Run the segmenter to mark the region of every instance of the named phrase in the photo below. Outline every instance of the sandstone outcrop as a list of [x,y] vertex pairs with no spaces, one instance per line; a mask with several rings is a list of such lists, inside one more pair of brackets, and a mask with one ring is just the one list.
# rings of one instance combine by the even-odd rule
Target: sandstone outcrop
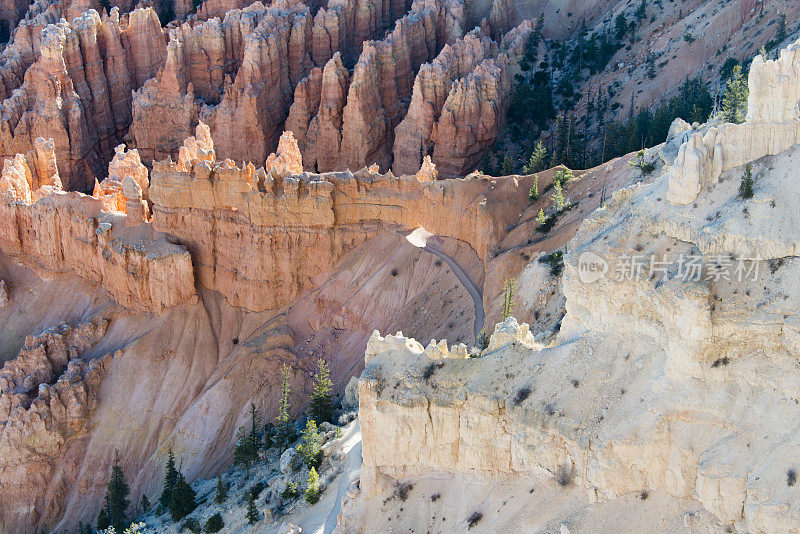
[[749,76],[749,90],[747,121],[742,124],[729,124],[712,125],[691,134],[690,138],[680,147],[678,156],[672,167],[667,197],[673,204],[689,204],[693,202],[704,185],[717,182],[723,172],[768,155],[778,154],[800,142],[800,117],[797,112],[800,101],[799,82],[794,75],[800,65],[800,40],[781,52],[779,59],[766,61],[760,55],[755,58]]
[[170,243],[163,235],[148,229],[139,232],[126,230],[124,216],[106,212],[103,201],[75,193],[54,192],[32,203],[4,200],[0,205],[0,246],[4,252],[19,256],[23,260],[52,271],[72,273],[105,288],[117,302],[132,309],[158,312],[187,300],[195,294],[192,262],[189,253],[184,247]]
[[29,151],[36,136],[53,138],[62,181],[66,189],[87,191],[102,172],[102,168],[113,147],[120,141],[131,122],[131,91],[153,76],[163,60],[164,46],[158,19],[153,9],[138,9],[120,18],[118,10],[112,9],[111,14],[101,19],[97,12],[89,10],[69,23],[61,22],[46,27],[42,34],[39,58],[25,71],[24,82],[3,104],[3,119],[0,125],[0,154],[8,156]]
[[17,154],[11,159],[7,159],[0,174],[0,193],[3,197],[27,203],[37,200],[50,192],[63,189],[61,183],[56,163],[53,141],[40,138],[36,138],[33,149],[25,155]]
[[8,289],[4,280],[0,279],[0,308],[4,308],[8,305],[9,297]]
[[[109,175],[101,182],[96,184],[92,196],[101,199],[107,211],[127,212],[126,203],[130,198],[146,199],[149,187],[148,169],[142,164],[137,149],[125,151],[125,145],[118,145],[115,149],[115,154],[109,165]],[[123,182],[126,177],[133,180],[138,191],[133,197],[124,194]]]
[[[712,167],[714,178],[691,190],[693,206],[664,201],[664,194],[675,190],[675,168],[682,163],[681,155],[655,177],[614,193],[611,201],[585,221],[565,251],[563,280],[566,312],[555,344],[539,345],[527,326],[511,318],[497,325],[486,350],[464,362],[441,342],[424,346],[406,337],[373,335],[365,355],[366,367],[358,386],[364,463],[359,493],[354,491],[339,522],[348,531],[379,527],[395,508],[387,504],[400,486],[413,485],[417,496],[404,500],[403,529],[441,524],[438,511],[429,509],[431,489],[440,487],[447,506],[463,501],[469,492],[452,492],[453,481],[482,490],[481,500],[465,505],[486,506],[487,496],[502,488],[505,493],[499,509],[519,490],[538,512],[534,518],[523,508],[510,507],[498,515],[484,508],[484,522],[498,521],[524,529],[591,528],[613,508],[615,526],[629,525],[628,501],[658,498],[657,509],[648,512],[661,521],[700,529],[769,532],[795,529],[800,517],[800,502],[792,488],[796,474],[794,444],[798,442],[796,403],[798,323],[788,311],[800,300],[796,284],[798,239],[795,231],[798,198],[793,193],[800,151],[794,142],[770,158],[761,140],[750,139],[753,149],[732,142],[743,131],[781,134],[794,124],[795,94],[781,87],[781,99],[757,104],[766,92],[756,80],[749,121],[743,125],[703,126],[692,130],[676,123],[670,144],[689,136],[682,149],[706,146],[724,158]],[[751,200],[740,199],[738,191],[745,164],[751,164],[756,193]],[[756,76],[766,80],[787,68],[784,63],[756,67]]]
[[[191,250],[199,282],[206,287],[220,291],[232,304],[252,310],[271,310],[283,306],[311,287],[313,278],[330,269],[344,252],[386,231],[424,227],[430,232],[466,241],[483,259],[526,200],[522,196],[502,210],[494,210],[475,200],[492,184],[479,177],[455,181],[420,182],[415,176],[400,178],[368,172],[288,175],[300,170],[295,146],[288,134],[284,137],[291,163],[285,172],[267,172],[250,164],[238,168],[230,161],[183,160],[178,164],[167,161],[154,163],[150,189],[154,228],[175,236]],[[454,211],[450,208],[460,202],[469,208]]]

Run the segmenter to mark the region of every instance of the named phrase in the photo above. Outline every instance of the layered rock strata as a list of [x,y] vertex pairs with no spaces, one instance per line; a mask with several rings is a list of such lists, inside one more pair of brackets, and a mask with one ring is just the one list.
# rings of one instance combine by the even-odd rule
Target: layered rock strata
[[7,253],[16,255],[25,261],[50,271],[71,273],[104,287],[119,304],[132,309],[157,312],[185,301],[195,294],[193,269],[190,254],[184,247],[170,243],[164,235],[147,228],[137,231],[125,228],[126,221],[124,216],[104,211],[103,201],[79,194],[55,191],[32,203],[20,202],[7,199],[0,204],[0,247]]
[[[177,164],[170,161],[155,162],[151,176],[150,197],[153,204],[153,227],[174,236],[191,251],[200,284],[224,294],[232,304],[252,310],[271,310],[283,306],[311,287],[313,278],[329,269],[345,251],[386,231],[409,230],[422,226],[432,233],[461,240],[470,245],[483,260],[526,201],[522,197],[501,210],[490,209],[486,202],[474,201],[491,187],[491,182],[478,176],[462,180],[421,182],[414,176],[399,178],[368,171],[318,174],[300,173],[302,165],[296,143],[287,131],[281,142],[282,148],[268,163],[271,167],[257,169],[251,163],[238,168],[231,160],[183,159]],[[455,205],[468,207],[453,211]]]
[[131,122],[131,92],[153,76],[163,61],[164,44],[158,19],[153,9],[138,9],[120,18],[118,11],[112,8],[111,14],[102,18],[91,9],[69,23],[62,22],[44,27],[38,58],[25,72],[24,83],[2,104],[3,118],[0,122],[0,154],[8,156],[29,151],[36,136],[53,138],[62,181],[66,189],[88,191],[97,177],[102,176],[106,159],[125,133]]
[[667,196],[671,203],[686,205],[693,202],[704,185],[717,182],[723,172],[768,155],[777,154],[800,142],[800,117],[798,111],[800,100],[800,83],[796,78],[796,73],[800,66],[800,40],[782,51],[778,59],[766,61],[759,54],[753,61],[749,76],[749,88],[748,111],[746,121],[742,124],[727,123],[703,128],[699,131],[683,133],[689,139],[682,145],[671,171],[670,186]]

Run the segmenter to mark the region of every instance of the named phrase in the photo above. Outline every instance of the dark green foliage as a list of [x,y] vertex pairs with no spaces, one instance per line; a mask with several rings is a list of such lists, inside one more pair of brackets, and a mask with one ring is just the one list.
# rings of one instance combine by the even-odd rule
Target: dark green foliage
[[483,328],[479,333],[476,339],[476,346],[482,351],[489,347],[489,340],[485,328]]
[[248,502],[246,516],[249,524],[255,524],[259,519],[259,514],[255,504],[255,498],[251,492],[248,499]]
[[174,455],[172,450],[170,447],[168,454],[168,459],[163,490],[159,500],[159,504],[162,509],[168,509],[171,501],[173,488],[178,475],[175,463]]
[[547,157],[547,151],[540,139],[536,145],[532,153],[528,163],[525,168],[525,174],[533,174],[541,171],[545,169]]
[[314,420],[320,422],[330,422],[333,416],[333,410],[332,393],[333,387],[328,366],[323,358],[319,358],[317,362],[317,370],[314,377],[313,389],[310,402],[309,413]]
[[216,494],[213,501],[217,504],[223,504],[227,499],[227,490],[226,486],[221,479],[221,476],[218,476],[218,481],[216,490]]
[[107,529],[110,525],[110,521],[107,513],[104,507],[99,513],[97,521],[97,530],[102,530]]
[[483,514],[475,510],[467,519],[468,530],[472,528],[478,524],[482,520]]
[[557,213],[553,213],[545,218],[544,222],[543,222],[537,227],[537,231],[542,233],[546,233],[550,231],[554,226],[557,221],[557,217],[558,217]]
[[739,196],[746,199],[752,198],[754,194],[753,187],[752,169],[751,164],[748,163],[745,168],[745,172],[743,176],[742,181],[739,187]]
[[550,267],[550,274],[553,276],[557,276],[562,272],[564,263],[563,260],[563,251],[556,251],[550,254],[542,256],[538,259],[539,263],[547,263]]
[[178,521],[192,512],[196,507],[196,493],[186,481],[182,473],[178,472],[176,480],[173,489],[169,509],[173,521]]
[[281,497],[284,501],[288,501],[296,498],[299,494],[298,486],[296,482],[291,482],[286,485],[284,489],[281,493]]
[[[118,451],[115,451],[115,457],[110,480],[109,480],[105,497],[105,506],[100,516],[105,512],[105,520],[107,520],[109,526],[113,526],[118,532],[122,532],[128,523],[126,511],[130,505],[128,498],[130,491],[125,479],[125,477],[119,462],[119,456]],[[98,519],[98,526],[101,522],[101,516]]]
[[140,508],[142,512],[146,512],[147,511],[151,508],[151,504],[148,499],[146,495],[143,495],[140,504]]
[[265,451],[268,450],[275,445],[275,426],[271,423],[265,423],[263,431],[263,438],[262,438]]
[[640,169],[643,175],[648,175],[654,171],[655,167],[651,162],[647,162],[645,158],[646,156],[646,152],[643,148],[636,155],[633,160],[628,161],[628,165],[632,167]]
[[306,466],[310,468],[317,467],[320,465],[323,455],[322,450],[322,438],[318,432],[316,424],[314,420],[310,419],[307,422],[306,427],[303,433],[302,441],[297,447],[297,451],[301,457]]
[[224,523],[222,518],[220,514],[216,513],[210,517],[207,521],[204,526],[204,531],[207,533],[215,533],[220,531],[224,527]]
[[729,81],[721,103],[723,117],[725,121],[738,124],[743,123],[746,117],[747,109],[747,103],[749,92],[747,79],[743,75],[741,66],[738,65],[733,68],[731,77]]
[[627,19],[624,13],[620,13],[615,20],[615,37],[617,41],[623,41],[628,33],[629,28],[628,24]]
[[165,26],[175,18],[174,7],[174,0],[161,0],[159,7],[160,7],[157,11],[160,22],[162,26]]
[[729,79],[731,76],[735,67],[741,63],[735,58],[728,58],[719,69],[720,76],[721,80],[725,81]]
[[244,427],[240,427],[237,433],[237,442],[234,451],[234,465],[244,465],[246,472],[246,476],[249,476],[249,468],[250,464],[258,459],[258,444],[257,439],[252,433],[248,433]]
[[647,72],[648,78],[653,79],[657,76],[655,61],[656,57],[654,53],[650,52],[647,57]]
[[198,534],[202,531],[200,523],[198,519],[193,517],[188,517],[182,524],[181,530],[188,530],[194,534]]

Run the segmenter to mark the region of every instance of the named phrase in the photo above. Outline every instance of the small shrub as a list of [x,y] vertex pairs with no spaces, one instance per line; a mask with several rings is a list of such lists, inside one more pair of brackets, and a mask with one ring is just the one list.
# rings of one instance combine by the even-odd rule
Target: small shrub
[[557,214],[553,214],[547,217],[546,217],[544,221],[540,222],[540,226],[536,230],[542,233],[547,233],[554,227],[557,220]]
[[237,345],[239,342],[239,341],[238,337],[234,337],[232,340],[233,345]]
[[394,277],[398,276],[399,272],[397,268],[393,268],[391,271],[391,276]]
[[789,469],[787,472],[787,486],[791,487],[795,485],[796,481],[796,473],[794,469]]
[[200,523],[198,519],[193,517],[189,517],[184,520],[181,528],[188,530],[193,533],[198,534],[202,531]]
[[441,497],[439,493],[434,493],[436,494],[431,495],[431,501],[434,502],[435,502]]
[[563,251],[556,251],[548,255],[545,255],[539,258],[539,263],[544,263],[549,264],[550,268],[550,272],[551,276],[558,276],[562,272],[564,264],[563,259]]
[[564,465],[560,465],[557,469],[556,475],[556,479],[559,485],[563,487],[567,486],[571,483],[572,479],[572,471],[568,466]]
[[476,339],[476,345],[481,352],[487,348],[489,344],[489,339],[486,333],[485,327],[479,333]]
[[220,531],[224,527],[224,523],[220,513],[216,513],[210,517],[207,521],[204,526],[204,532],[209,533],[215,533]]
[[320,495],[320,489],[319,478],[316,470],[313,466],[309,472],[307,483],[307,488],[305,492],[305,498],[306,502],[312,505],[319,501]]
[[712,363],[712,368],[716,368],[720,366],[725,366],[729,364],[729,359],[726,355],[725,357],[719,358]]
[[531,393],[531,389],[528,385],[519,389],[516,394],[513,400],[513,404],[516,406],[520,405],[524,401],[529,397]]
[[401,501],[405,501],[407,498],[409,493],[413,488],[413,484],[409,483],[402,483],[397,486],[395,490],[395,494]]
[[473,511],[467,519],[468,530],[472,528],[478,524],[482,520],[483,514],[477,511]]
[[422,378],[426,383],[432,378],[436,371],[444,366],[444,362],[440,361],[435,361],[437,362],[432,362],[428,364],[423,372]]
[[649,491],[647,490],[642,490],[640,493],[640,499],[642,500],[646,500],[649,496]]
[[298,484],[295,482],[289,482],[281,493],[281,497],[284,501],[288,501],[292,500],[298,496],[299,494]]
[[751,164],[747,164],[745,168],[745,172],[742,178],[741,183],[739,187],[739,196],[744,199],[752,198],[754,194],[753,187],[752,169]]

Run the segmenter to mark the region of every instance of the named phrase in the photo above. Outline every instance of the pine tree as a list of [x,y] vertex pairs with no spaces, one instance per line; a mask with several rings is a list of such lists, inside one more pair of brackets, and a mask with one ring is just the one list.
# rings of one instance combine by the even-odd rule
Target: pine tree
[[527,165],[526,166],[524,172],[527,174],[533,174],[544,170],[547,155],[547,151],[540,139],[536,145]]
[[731,79],[730,79],[722,101],[722,109],[724,121],[739,124],[745,121],[747,110],[747,101],[749,94],[748,84],[742,73],[742,69],[740,65],[736,65],[733,69]]
[[97,523],[97,530],[104,530],[110,526],[110,522],[105,506],[100,512],[98,516]]
[[319,465],[322,459],[322,438],[318,432],[315,420],[309,419],[303,434],[301,443],[297,446],[297,450],[307,467],[315,467]]
[[315,421],[324,422],[330,422],[333,415],[333,404],[331,396],[333,387],[328,366],[323,358],[319,358],[317,362],[317,371],[314,377],[314,381],[309,410],[309,414]]
[[163,490],[159,500],[160,507],[164,510],[168,509],[172,498],[172,493],[174,486],[178,474],[176,469],[174,455],[171,447],[168,453],[168,459]]
[[178,472],[175,482],[169,507],[170,514],[172,518],[176,522],[190,514],[196,507],[196,493],[186,481],[182,473]]
[[539,195],[538,186],[538,175],[534,175],[534,181],[532,186],[529,190],[529,202],[533,202],[537,200]]
[[249,468],[250,464],[258,459],[258,444],[254,439],[252,434],[247,432],[244,427],[240,427],[237,433],[237,441],[234,452],[234,463],[237,465],[244,465],[246,470],[246,477],[249,477]]
[[563,189],[560,181],[554,180],[553,185],[554,191],[551,195],[551,200],[555,203],[557,211],[563,211],[566,205],[563,193]]
[[260,417],[255,405],[252,401],[250,408],[251,418],[251,436],[253,441],[257,441],[257,427],[259,423]]
[[227,499],[227,490],[225,485],[221,479],[221,475],[218,475],[218,481],[216,490],[216,494],[213,501],[217,504],[223,504]]
[[150,504],[149,500],[146,495],[143,495],[140,504],[140,509],[143,513],[144,512],[148,511],[151,507],[151,502]]
[[246,517],[249,524],[255,524],[259,520],[259,516],[258,511],[255,504],[255,498],[252,492],[249,495],[248,505],[247,506]]
[[502,318],[503,321],[511,316],[511,311],[514,304],[514,297],[516,289],[516,282],[514,278],[506,279],[503,285],[503,295]]
[[[115,453],[114,464],[112,468],[111,477],[108,483],[105,498],[105,516],[109,525],[121,532],[125,527],[127,523],[127,518],[126,511],[130,505],[128,498],[130,491],[125,479],[125,477],[119,462],[119,455],[117,450]],[[100,522],[100,518],[98,518],[98,525]]]
[[646,5],[646,0],[642,0],[642,1],[637,10],[635,14],[637,19],[641,22],[644,18],[645,19],[647,15],[646,11],[647,3]]
[[752,198],[754,194],[753,187],[752,168],[751,164],[747,163],[745,170],[745,174],[743,176],[742,181],[739,188],[739,196],[745,199]]
[[501,164],[500,173],[503,176],[508,176],[514,174],[514,161],[507,155],[503,157]]
[[305,500],[310,504],[315,504],[319,499],[320,490],[318,474],[315,468],[311,467],[307,480],[307,488],[305,492]]
[[283,453],[291,442],[293,437],[293,432],[291,426],[289,396],[290,389],[289,384],[289,368],[285,363],[283,366],[283,379],[281,397],[279,404],[279,412],[276,418],[276,441],[278,446]]
[[536,218],[536,221],[540,224],[538,225],[543,225],[546,223],[547,219],[543,211],[543,209],[540,209],[538,214]]

